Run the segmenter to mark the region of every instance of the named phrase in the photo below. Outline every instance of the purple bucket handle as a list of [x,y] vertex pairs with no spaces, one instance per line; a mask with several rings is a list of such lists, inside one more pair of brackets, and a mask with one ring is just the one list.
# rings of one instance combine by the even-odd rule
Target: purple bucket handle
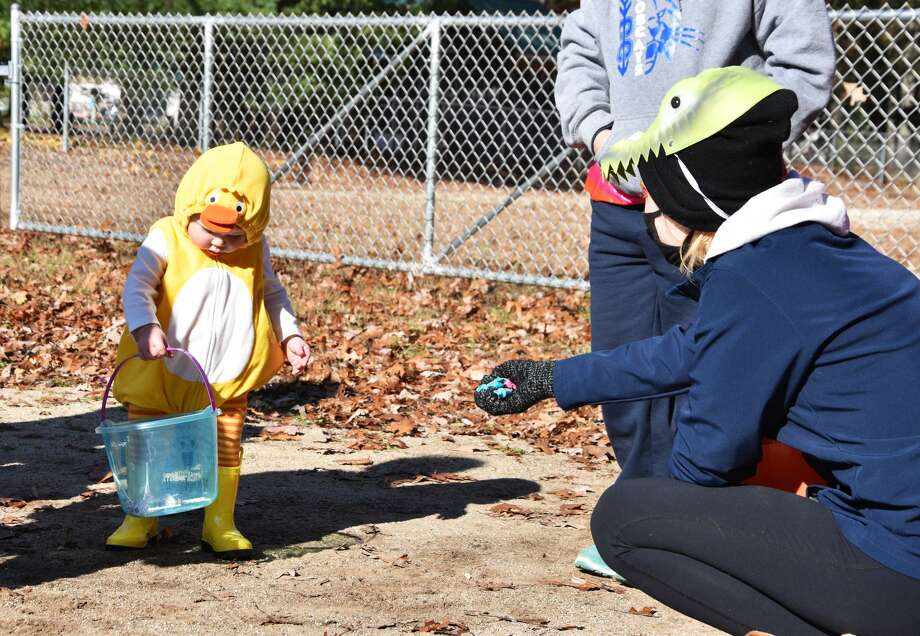
[[[190,353],[183,349],[177,348],[167,347],[167,353],[181,353],[188,357],[198,372],[207,392],[211,408],[216,411],[217,409],[212,388],[208,378],[205,372],[197,360]],[[133,358],[139,357],[139,353],[130,356],[117,365],[107,383],[103,396],[100,417],[100,421],[105,421],[107,412],[106,405],[109,394],[117,374],[126,363]]]

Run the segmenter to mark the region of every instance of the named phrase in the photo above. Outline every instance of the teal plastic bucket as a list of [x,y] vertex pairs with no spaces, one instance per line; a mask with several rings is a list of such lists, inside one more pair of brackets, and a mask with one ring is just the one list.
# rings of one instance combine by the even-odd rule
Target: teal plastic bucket
[[107,418],[106,403],[116,375],[129,358],[117,366],[109,380],[103,396],[99,427],[95,429],[102,437],[121,507],[126,514],[139,517],[155,517],[173,514],[204,507],[213,502],[217,495],[217,410],[211,386],[203,369],[189,353],[181,349],[169,348],[169,352],[185,354],[193,362],[207,390],[210,406],[195,412],[135,421],[113,422]]

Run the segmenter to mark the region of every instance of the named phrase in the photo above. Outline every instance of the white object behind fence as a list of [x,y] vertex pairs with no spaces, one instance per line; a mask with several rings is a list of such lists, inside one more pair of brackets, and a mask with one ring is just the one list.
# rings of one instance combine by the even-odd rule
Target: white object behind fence
[[[568,287],[586,287],[589,205],[582,188],[587,155],[563,146],[552,96],[561,16],[416,16],[180,17],[23,13],[13,4],[11,42],[12,195],[10,225],[15,228],[139,240],[154,220],[171,213],[177,180],[201,149],[241,139],[260,151],[274,173],[273,218],[269,232],[278,254],[312,260]],[[832,11],[839,57],[837,82],[831,104],[788,154],[792,167],[829,183],[830,192],[847,197],[856,230],[917,273],[920,269],[920,106],[920,9]]]

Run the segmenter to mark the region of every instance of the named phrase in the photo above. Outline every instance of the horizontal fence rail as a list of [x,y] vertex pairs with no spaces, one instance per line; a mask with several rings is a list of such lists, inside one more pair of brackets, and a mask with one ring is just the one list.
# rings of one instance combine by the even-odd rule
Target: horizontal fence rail
[[[393,16],[158,16],[22,13],[13,5],[11,35],[11,228],[140,240],[154,220],[170,213],[179,177],[203,149],[241,139],[259,151],[273,173],[271,240],[275,254],[308,260],[544,285],[586,288],[589,209],[582,184],[590,156],[564,145],[552,96],[562,15]],[[890,8],[831,12],[838,53],[837,77],[831,103],[788,152],[789,165],[828,184],[830,192],[846,197],[855,230],[916,273],[920,271],[920,45],[920,9]]]

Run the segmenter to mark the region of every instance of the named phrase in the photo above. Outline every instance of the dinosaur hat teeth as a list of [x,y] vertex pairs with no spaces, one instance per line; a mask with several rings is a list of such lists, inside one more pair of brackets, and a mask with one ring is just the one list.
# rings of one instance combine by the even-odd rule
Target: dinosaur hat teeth
[[605,178],[618,180],[636,172],[638,163],[662,152],[671,155],[713,135],[727,126],[767,96],[782,89],[780,85],[755,71],[739,66],[707,69],[695,76],[677,82],[664,96],[656,118],[646,130],[615,143],[605,155],[600,158],[601,169]]

